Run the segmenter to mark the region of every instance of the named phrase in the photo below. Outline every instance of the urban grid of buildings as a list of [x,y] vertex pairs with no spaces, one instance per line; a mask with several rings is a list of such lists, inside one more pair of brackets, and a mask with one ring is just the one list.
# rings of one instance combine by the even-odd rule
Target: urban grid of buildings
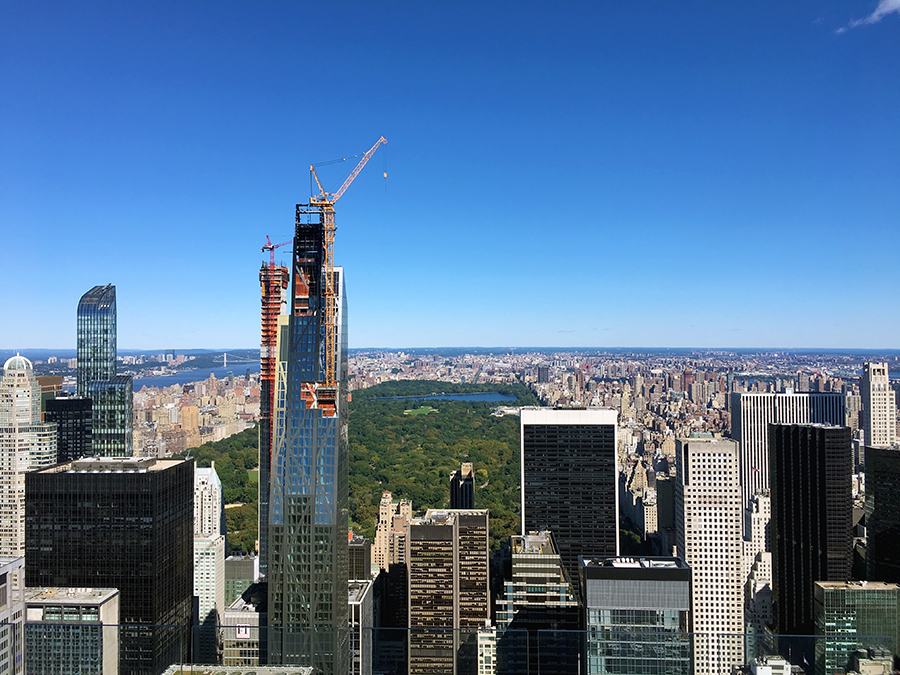
[[[217,672],[270,672],[326,675],[655,674],[894,673],[900,666],[900,465],[896,396],[889,374],[899,364],[841,355],[540,351],[446,355],[348,350],[348,309],[343,268],[334,263],[334,204],[384,139],[378,140],[337,193],[323,193],[296,207],[290,266],[262,265],[259,277],[262,298],[260,373],[135,392],[131,376],[117,374],[115,286],[95,286],[77,304],[76,391],[66,395],[60,377],[38,378],[32,361],[17,354],[4,363],[0,395],[0,674],[85,673],[159,675],[181,664],[214,664]],[[495,415],[519,415],[520,534],[491,551],[489,511],[481,508],[472,462],[446,476],[450,504],[416,504],[382,491],[374,542],[349,531],[349,392],[397,379],[526,384],[542,405],[522,408],[498,406]],[[215,466],[195,467],[188,450],[256,425],[259,431],[259,539],[256,555],[229,555],[223,489]],[[627,552],[622,530],[638,538],[641,554]]]

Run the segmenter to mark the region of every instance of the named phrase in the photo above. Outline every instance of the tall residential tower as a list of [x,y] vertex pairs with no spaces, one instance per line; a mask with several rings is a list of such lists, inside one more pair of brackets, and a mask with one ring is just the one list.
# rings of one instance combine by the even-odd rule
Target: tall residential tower
[[78,305],[77,320],[77,396],[90,398],[92,402],[92,454],[99,456],[124,457],[133,455],[133,385],[131,376],[116,375],[117,328],[116,288],[109,284],[105,286],[96,286],[83,295]]
[[342,269],[327,265],[327,211],[317,206],[297,205],[293,253],[290,314],[279,317],[278,326],[274,424],[268,536],[269,624],[269,661],[273,664],[310,665],[323,675],[348,672],[348,514],[347,359],[346,301]]

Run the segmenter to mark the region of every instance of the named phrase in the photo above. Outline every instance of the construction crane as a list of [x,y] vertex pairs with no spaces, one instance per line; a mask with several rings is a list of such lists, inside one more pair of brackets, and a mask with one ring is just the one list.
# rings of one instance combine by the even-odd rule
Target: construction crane
[[282,243],[276,244],[272,244],[268,235],[266,235],[266,244],[261,248],[261,252],[270,252],[270,258],[269,269],[273,270],[275,266],[275,249],[286,245],[292,243],[290,240]]
[[333,247],[335,230],[334,219],[334,204],[343,194],[372,156],[380,145],[387,143],[385,137],[381,137],[363,157],[336,193],[329,193],[324,190],[316,173],[314,166],[310,165],[310,171],[321,194],[310,197],[310,205],[318,207],[323,215],[325,242],[325,281],[323,291],[323,301],[325,313],[325,380],[327,386],[335,386],[336,380],[337,329],[336,323],[337,311],[337,296],[334,284]]

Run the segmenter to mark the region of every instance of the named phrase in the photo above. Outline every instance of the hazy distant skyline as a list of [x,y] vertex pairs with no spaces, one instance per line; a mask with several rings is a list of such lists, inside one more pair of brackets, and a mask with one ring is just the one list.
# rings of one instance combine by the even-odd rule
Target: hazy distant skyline
[[[94,284],[117,286],[118,342],[123,350],[259,344],[259,271],[266,234],[276,243],[292,239],[295,204],[310,197],[308,164],[365,152],[382,134],[388,140],[336,205],[335,261],[346,268],[351,348],[531,345],[610,347],[739,347],[894,348],[900,329],[896,267],[900,222],[900,0],[801,2],[789,3],[463,3],[11,2],[0,5],[0,82],[8,102],[0,108],[0,221],[2,228],[0,349],[74,348],[77,300]],[[327,189],[336,190],[356,162],[322,167]]]

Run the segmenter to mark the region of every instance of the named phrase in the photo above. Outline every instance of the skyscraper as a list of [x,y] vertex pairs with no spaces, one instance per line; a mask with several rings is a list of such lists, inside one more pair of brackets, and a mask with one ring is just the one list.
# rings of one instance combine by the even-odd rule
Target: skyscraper
[[55,423],[41,423],[40,386],[34,375],[31,362],[24,357],[16,356],[6,361],[0,387],[0,556],[15,557],[24,555],[25,519],[25,475],[27,471],[50,466],[56,463],[57,449],[57,428]]
[[222,487],[213,462],[211,467],[196,467],[194,474],[194,543],[193,547],[194,563],[194,595],[196,599],[196,614],[193,621],[195,626],[193,640],[195,661],[201,663],[215,663],[217,656],[218,629],[225,609],[225,553],[224,516]]
[[867,548],[867,578],[871,580],[900,583],[900,519],[900,448],[873,447],[866,450],[866,514]]
[[77,396],[82,397],[88,396],[88,386],[91,382],[112,380],[116,375],[117,339],[117,315],[115,286],[108,284],[104,286],[95,286],[83,295],[78,304],[77,319]]
[[770,464],[772,513],[771,530],[773,561],[773,596],[778,633],[786,635],[812,635],[814,630],[814,582],[819,581],[849,581],[852,562],[852,503],[851,478],[853,471],[850,427],[814,424],[770,425]]
[[580,627],[579,605],[561,563],[552,534],[546,531],[522,536],[514,535],[511,539],[511,576],[504,581],[504,589],[497,601],[496,628],[496,651],[498,672],[513,675],[518,673],[567,674],[577,672],[580,636],[577,631]]
[[451,509],[474,509],[474,472],[472,463],[462,463],[460,471],[455,471],[451,474],[450,485],[450,505]]
[[894,442],[896,427],[896,414],[895,393],[891,387],[887,363],[864,363],[862,377],[860,383],[860,392],[862,407],[862,426],[865,432],[865,442],[867,446],[876,447],[884,447],[889,446]]
[[328,266],[327,243],[326,209],[298,204],[293,249],[290,314],[279,317],[269,523],[269,663],[309,665],[325,675],[348,671],[348,517],[347,358],[346,301],[342,268]]
[[789,391],[785,393],[731,393],[732,429],[730,437],[740,443],[740,478],[742,489],[742,508],[747,508],[752,495],[769,490],[768,425],[773,424],[801,424],[816,423],[844,425],[846,417],[846,400],[842,393],[796,393]]
[[92,402],[92,453],[99,456],[124,457],[133,455],[133,385],[131,377],[116,375],[117,331],[116,289],[114,285],[94,287],[82,296],[77,310],[77,393],[79,397],[89,397]]
[[489,551],[488,528],[488,512],[484,510],[428,510],[424,517],[410,523],[409,560],[409,675],[423,675],[429,673],[475,673],[477,653],[477,632],[490,617],[488,574]]
[[615,557],[618,553],[618,480],[616,464],[616,439],[617,411],[609,409],[570,409],[522,408],[520,419],[522,505],[522,533],[546,530],[552,531],[565,569],[578,597],[579,593],[579,555],[590,557]]
[[92,446],[92,425],[93,421],[92,404],[90,398],[66,397],[56,397],[46,401],[45,420],[57,424],[57,462],[68,462],[91,454]]
[[677,555],[690,566],[693,576],[692,610],[694,637],[694,672],[698,675],[729,675],[733,666],[743,664],[744,654],[742,531],[741,489],[739,481],[739,455],[737,443],[727,439],[683,439],[676,442],[675,522]]
[[258,503],[260,570],[263,576],[267,575],[268,559],[268,535],[273,429],[272,423],[275,400],[276,369],[277,355],[278,317],[285,313],[290,273],[288,268],[274,264],[274,258],[270,265],[263,265],[260,272],[262,314],[261,318],[260,383],[259,456],[259,499]]
[[691,570],[680,558],[615,558],[602,560],[582,559],[582,585],[585,589],[586,664],[582,672],[588,675],[659,675],[663,673],[674,675],[688,675],[692,673],[692,649],[690,633],[691,589]]
[[35,587],[119,588],[120,597],[120,672],[135,675],[158,675],[169,665],[189,658],[193,568],[193,462],[189,460],[158,460],[150,458],[89,458],[36,471],[26,474],[26,586]]

